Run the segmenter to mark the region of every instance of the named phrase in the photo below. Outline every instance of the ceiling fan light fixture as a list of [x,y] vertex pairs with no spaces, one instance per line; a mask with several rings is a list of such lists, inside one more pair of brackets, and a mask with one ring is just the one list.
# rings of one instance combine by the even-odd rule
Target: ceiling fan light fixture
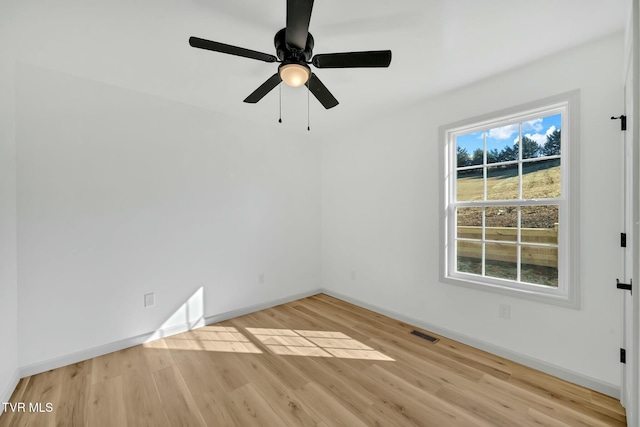
[[291,63],[279,66],[279,74],[282,81],[289,86],[294,87],[299,87],[303,85],[307,82],[309,78],[311,73],[309,67],[305,65],[297,63]]

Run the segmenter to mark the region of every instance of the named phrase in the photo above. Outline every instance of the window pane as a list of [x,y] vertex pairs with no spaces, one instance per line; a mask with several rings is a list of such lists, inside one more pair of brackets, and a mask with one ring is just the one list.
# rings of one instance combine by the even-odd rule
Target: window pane
[[475,165],[483,165],[484,147],[484,132],[477,132],[464,135],[456,136],[457,166],[460,167]]
[[508,241],[517,242],[517,207],[504,207],[487,207],[485,211],[485,224],[486,228],[485,235],[486,240]]
[[[561,154],[561,131],[562,119],[561,114],[557,114],[533,120],[522,123],[523,131],[523,139],[525,142],[523,146],[523,158],[528,158],[557,155]],[[534,146],[531,142],[535,142]]]
[[521,208],[521,242],[553,244],[558,244],[558,205],[545,205],[543,206],[529,206]]
[[555,198],[560,197],[561,189],[561,176],[560,159],[549,159],[545,160],[522,163],[523,171],[523,199],[532,199]]
[[483,171],[482,167],[477,169],[473,169],[460,171],[457,172],[457,179],[456,183],[457,187],[457,201],[471,201],[484,200],[484,190]]
[[482,243],[478,242],[462,241],[457,241],[457,271],[481,275],[482,273]]
[[487,163],[493,163],[516,160],[518,159],[517,143],[519,132],[519,127],[518,123],[488,130],[487,133],[486,145],[487,155]]
[[550,286],[558,287],[558,249],[554,247],[521,246],[521,280],[524,282]]
[[518,165],[498,166],[487,167],[487,200],[504,200],[517,199],[519,196],[519,188]]
[[498,278],[513,280],[517,280],[517,246],[515,245],[500,244],[494,243],[486,243],[485,250],[486,263],[485,270],[485,275]]
[[457,238],[467,238],[480,240],[482,237],[482,208],[457,208]]

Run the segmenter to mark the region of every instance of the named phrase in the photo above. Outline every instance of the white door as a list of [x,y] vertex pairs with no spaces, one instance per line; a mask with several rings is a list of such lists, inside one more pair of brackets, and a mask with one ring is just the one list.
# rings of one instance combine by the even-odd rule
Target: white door
[[626,118],[626,130],[624,134],[625,158],[624,162],[625,178],[625,231],[627,235],[627,246],[625,253],[624,282],[629,283],[635,278],[635,292],[623,291],[623,320],[624,324],[623,339],[623,346],[626,350],[626,362],[623,366],[621,394],[621,401],[627,412],[627,425],[638,426],[640,420],[638,412],[640,405],[640,366],[639,362],[640,300],[640,258],[638,254],[640,233],[639,229],[640,213],[639,205],[640,197],[639,150],[637,146],[638,139],[636,115],[638,111],[638,83],[637,78],[639,69],[638,62],[638,34],[639,0],[633,0],[626,40],[624,104],[624,114]]

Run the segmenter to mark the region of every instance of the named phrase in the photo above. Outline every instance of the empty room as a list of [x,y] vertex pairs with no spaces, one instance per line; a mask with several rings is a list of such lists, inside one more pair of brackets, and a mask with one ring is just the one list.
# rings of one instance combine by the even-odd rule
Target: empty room
[[62,1],[0,1],[0,426],[635,426],[640,426],[640,293],[633,288],[640,274],[639,23],[639,0],[402,0],[398,2],[317,0]]

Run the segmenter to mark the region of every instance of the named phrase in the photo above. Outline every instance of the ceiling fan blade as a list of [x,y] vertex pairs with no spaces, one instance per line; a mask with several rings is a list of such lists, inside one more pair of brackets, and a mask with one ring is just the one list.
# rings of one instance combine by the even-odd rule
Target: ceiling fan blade
[[380,67],[389,67],[392,54],[390,50],[383,50],[381,51],[372,51],[354,52],[342,53],[320,54],[314,56],[312,60],[313,65],[318,68],[357,68]]
[[266,62],[276,62],[277,58],[273,55],[268,54],[252,50],[212,41],[191,36],[189,39],[189,44],[193,47],[243,57],[259,60]]
[[287,0],[287,14],[285,39],[286,43],[290,48],[294,48],[300,50],[304,50],[306,46],[309,26],[314,0]]
[[333,108],[339,104],[337,100],[320,80],[314,73],[312,73],[309,80],[305,84],[321,104],[327,109]]
[[259,87],[244,100],[244,102],[249,103],[256,103],[262,99],[266,95],[282,81],[278,73],[277,73],[272,76]]

